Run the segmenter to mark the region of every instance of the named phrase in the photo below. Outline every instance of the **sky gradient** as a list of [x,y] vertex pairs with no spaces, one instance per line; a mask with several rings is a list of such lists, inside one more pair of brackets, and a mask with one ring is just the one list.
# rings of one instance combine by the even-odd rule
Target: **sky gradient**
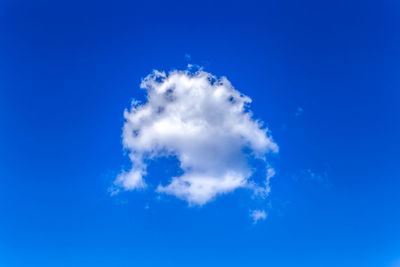
[[[155,1],[107,2],[1,1],[0,6],[0,266],[308,266],[400,266],[400,173],[398,152],[400,148],[400,5],[395,1],[286,1],[196,2]],[[109,189],[122,170],[130,168],[131,163],[122,143],[123,111],[130,108],[133,98],[145,102],[146,92],[140,88],[141,81],[155,69],[162,71],[185,70],[188,64],[195,64],[218,77],[225,76],[237,90],[251,98],[250,108],[255,119],[265,122],[279,148],[279,153],[270,159],[276,173],[271,180],[271,191],[267,199],[261,200],[242,188],[221,196],[202,206],[190,207],[185,201],[150,190],[128,191],[111,197]],[[176,160],[161,158],[149,164],[147,182],[155,186],[160,182],[165,183],[179,171]],[[269,215],[254,224],[249,211],[262,207]]]

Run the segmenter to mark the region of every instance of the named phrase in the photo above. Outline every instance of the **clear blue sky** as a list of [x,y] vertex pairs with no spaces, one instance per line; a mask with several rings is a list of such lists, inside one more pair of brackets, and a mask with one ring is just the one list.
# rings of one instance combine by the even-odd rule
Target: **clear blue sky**
[[[175,266],[400,266],[400,89],[400,4],[395,1],[248,1],[238,2],[188,1],[110,2],[88,1],[6,1],[0,3],[0,266]],[[188,207],[187,203],[172,197],[161,198],[153,191],[127,192],[111,197],[107,190],[121,170],[129,167],[129,160],[122,147],[123,110],[129,106],[132,99],[144,99],[146,93],[139,88],[140,81],[153,70],[185,69],[188,63],[198,64],[217,76],[226,76],[239,91],[251,97],[253,115],[267,124],[280,150],[273,163],[277,173],[271,182],[272,190],[268,200],[268,219],[253,225],[247,211],[258,203],[244,190],[221,196],[202,207]],[[148,182],[152,183],[175,169],[168,160],[149,166]]]

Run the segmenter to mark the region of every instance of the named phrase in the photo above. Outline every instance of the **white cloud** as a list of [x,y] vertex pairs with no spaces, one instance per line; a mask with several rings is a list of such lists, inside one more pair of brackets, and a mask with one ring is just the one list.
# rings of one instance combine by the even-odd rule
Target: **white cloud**
[[115,179],[113,192],[117,192],[121,189],[130,190],[146,187],[144,179],[146,175],[147,162],[157,157],[174,156],[179,160],[183,175],[171,178],[170,183],[165,185],[158,185],[156,192],[170,194],[196,205],[203,205],[219,194],[227,193],[241,187],[256,190],[264,189],[269,193],[269,180],[274,174],[273,169],[268,168],[266,179],[263,185],[256,185],[253,181],[249,181],[253,171],[249,163],[249,158],[257,158],[264,161],[267,168],[265,154],[278,151],[278,147],[260,121],[253,119],[251,113],[246,110],[251,99],[237,91],[225,77],[218,79],[209,73],[200,70],[195,73],[191,73],[187,71],[173,71],[168,74],[163,72],[155,71],[141,82],[141,87],[147,91],[147,102],[142,104],[134,102],[130,111],[126,110],[124,114],[126,121],[124,125],[122,138],[124,147],[128,150],[132,166],[130,172],[123,172]]
[[251,210],[250,216],[252,217],[253,221],[254,225],[255,224],[259,221],[261,220],[265,220],[267,217],[267,213],[263,210],[253,210],[252,212]]
[[250,182],[247,187],[253,190],[254,190],[255,195],[259,196],[263,198],[266,198],[269,194],[271,190],[270,183],[271,178],[275,176],[275,174],[276,174],[274,169],[268,166],[267,165],[266,174],[266,178],[263,185],[261,186],[253,182]]

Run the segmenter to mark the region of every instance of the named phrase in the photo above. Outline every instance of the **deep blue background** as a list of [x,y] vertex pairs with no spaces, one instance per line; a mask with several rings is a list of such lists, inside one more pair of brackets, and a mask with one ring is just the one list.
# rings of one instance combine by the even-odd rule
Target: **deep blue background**
[[[400,146],[400,33],[400,4],[396,1],[252,1],[234,2],[192,1],[106,2],[10,1],[0,3],[0,266],[310,266],[400,266],[400,158],[398,154]],[[187,208],[187,204],[172,197],[158,197],[151,191],[123,193],[111,198],[107,190],[121,169],[130,167],[128,159],[123,153],[120,135],[124,120],[122,114],[133,98],[144,100],[144,91],[139,88],[140,80],[153,70],[184,69],[188,63],[198,64],[217,76],[225,75],[239,91],[251,97],[254,116],[266,122],[280,148],[280,154],[273,159],[277,174],[272,183],[272,193],[267,203],[252,199],[248,192],[239,190],[202,207]],[[160,159],[160,167],[152,164],[148,179],[155,187],[158,181],[170,176],[175,167]],[[269,211],[268,220],[253,225],[248,215],[249,209],[263,207]],[[308,169],[319,175],[318,180],[305,174]],[[305,111],[296,117],[299,106]]]

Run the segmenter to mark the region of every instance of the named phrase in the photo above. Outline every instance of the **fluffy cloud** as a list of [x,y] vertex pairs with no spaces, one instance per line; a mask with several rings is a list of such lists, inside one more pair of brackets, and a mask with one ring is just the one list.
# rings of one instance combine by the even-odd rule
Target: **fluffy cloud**
[[273,169],[267,168],[267,174],[263,185],[256,185],[250,178],[254,170],[250,167],[249,160],[255,158],[263,160],[267,166],[265,154],[278,151],[278,147],[262,124],[253,118],[247,107],[251,99],[237,91],[225,77],[218,79],[209,73],[202,71],[191,73],[187,71],[173,71],[168,74],[164,72],[155,71],[141,82],[141,87],[147,91],[147,102],[143,104],[134,101],[130,110],[126,110],[124,114],[126,120],[123,130],[123,145],[129,152],[132,167],[128,172],[124,172],[119,175],[114,183],[114,193],[120,189],[131,190],[146,187],[145,177],[148,161],[158,157],[173,156],[179,160],[183,175],[175,177],[170,177],[170,184],[158,185],[156,192],[173,195],[188,202],[192,205],[203,205],[219,194],[227,193],[239,188],[247,188],[269,194],[269,180],[274,174]]

